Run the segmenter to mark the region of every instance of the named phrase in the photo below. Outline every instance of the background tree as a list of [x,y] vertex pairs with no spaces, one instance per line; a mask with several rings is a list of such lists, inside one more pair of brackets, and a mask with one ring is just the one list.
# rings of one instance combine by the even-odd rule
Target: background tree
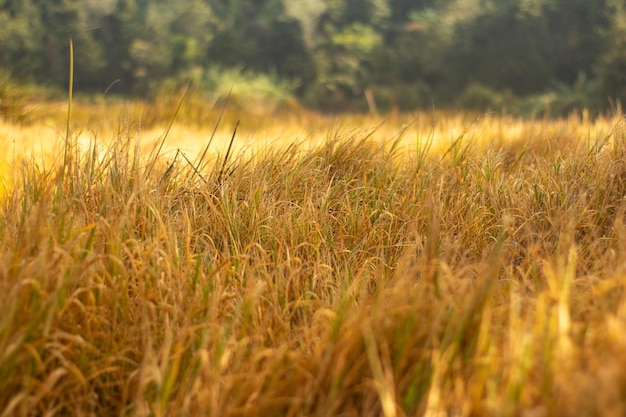
[[88,10],[81,0],[58,0],[52,1],[36,0],[32,3],[38,8],[39,18],[34,21],[40,24],[39,29],[42,33],[39,57],[31,57],[35,62],[40,61],[43,65],[33,72],[37,79],[46,82],[67,84],[68,74],[69,38],[73,38],[75,60],[79,63],[76,80],[77,89],[87,89],[98,78],[99,72],[104,64],[102,59],[100,46],[93,38],[93,27],[90,26],[88,18]]
[[381,66],[385,63],[384,32],[387,26],[390,12],[386,1],[374,0],[357,1],[353,0],[336,0],[327,2],[325,10],[319,17],[318,26],[315,34],[316,42],[312,52],[317,78],[314,88],[316,93],[315,99],[320,105],[334,108],[346,105],[356,96],[364,104],[363,97],[364,91],[372,86],[381,74]]
[[41,73],[44,63],[42,58],[43,46],[41,41],[44,37],[44,30],[41,20],[40,8],[31,0],[2,0],[0,4],[0,48],[0,65],[12,69],[16,74],[33,77]]
[[263,0],[254,2],[242,0],[233,1],[211,0],[211,4],[217,16],[217,29],[207,52],[206,66],[218,64],[228,67],[239,67],[249,71],[272,73],[304,83],[314,77],[311,59],[306,47],[301,27],[297,19],[288,13],[282,0]]
[[608,40],[604,54],[600,58],[597,64],[599,76],[600,94],[604,102],[603,104],[609,102],[614,105],[618,103],[622,104],[626,102],[626,3],[619,1],[613,1],[610,5],[613,18],[612,23],[608,26],[606,39]]

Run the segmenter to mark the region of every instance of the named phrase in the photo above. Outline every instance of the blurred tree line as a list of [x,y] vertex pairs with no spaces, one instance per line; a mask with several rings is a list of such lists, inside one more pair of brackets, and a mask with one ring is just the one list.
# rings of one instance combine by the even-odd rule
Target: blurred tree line
[[66,86],[68,75],[68,38],[73,37],[76,64],[75,89],[90,92],[110,92],[143,96],[157,93],[164,87],[192,78],[206,90],[224,88],[224,72],[233,71],[243,74],[258,74],[279,90],[289,91],[309,106],[329,110],[373,107],[408,109],[419,107],[456,106],[476,109],[510,107],[564,112],[581,107],[600,109],[626,99],[626,0],[167,0],[0,0],[0,66],[15,77],[49,85]]

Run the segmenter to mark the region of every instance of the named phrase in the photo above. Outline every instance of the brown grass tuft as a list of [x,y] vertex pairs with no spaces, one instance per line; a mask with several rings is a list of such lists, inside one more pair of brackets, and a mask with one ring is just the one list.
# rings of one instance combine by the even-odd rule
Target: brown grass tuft
[[[626,134],[620,122],[605,122],[606,129],[580,134],[575,121],[522,124],[493,117],[427,149],[419,136],[417,146],[406,147],[377,131],[337,133],[318,146],[267,147],[255,153],[207,157],[202,172],[183,158],[146,159],[134,136],[121,129],[114,143],[72,147],[64,167],[60,161],[26,159],[15,163],[2,200],[0,232],[0,416],[64,415],[133,416],[265,416],[622,415],[626,410],[626,300],[626,226]],[[444,128],[433,125],[431,138]]]

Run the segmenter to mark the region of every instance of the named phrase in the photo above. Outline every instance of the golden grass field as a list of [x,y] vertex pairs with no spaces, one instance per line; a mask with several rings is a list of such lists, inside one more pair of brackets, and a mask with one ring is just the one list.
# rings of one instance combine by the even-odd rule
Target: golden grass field
[[[0,227],[0,416],[475,416],[623,416],[626,412],[626,130],[622,117],[523,121],[507,116],[433,113],[381,116],[326,116],[292,112],[270,116],[226,110],[214,136],[219,109],[183,107],[165,138],[176,102],[159,106],[134,103],[75,104],[66,139],[64,105],[41,104],[36,122],[23,126],[0,122],[3,188]],[[237,119],[241,121],[230,154],[228,148]]]

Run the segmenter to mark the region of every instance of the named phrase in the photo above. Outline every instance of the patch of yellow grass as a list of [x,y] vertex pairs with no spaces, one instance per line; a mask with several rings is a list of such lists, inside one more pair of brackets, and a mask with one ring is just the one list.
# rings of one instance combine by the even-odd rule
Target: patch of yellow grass
[[[562,139],[575,138],[591,141],[621,127],[618,119],[599,118],[591,120],[586,116],[573,115],[567,119],[552,120],[548,119],[526,120],[494,114],[472,114],[441,112],[427,112],[378,116],[360,115],[325,116],[312,113],[291,111],[277,114],[249,115],[238,110],[232,111],[227,110],[217,128],[210,151],[214,153],[224,153],[229,145],[236,124],[240,121],[234,145],[236,153],[255,154],[270,148],[284,149],[296,143],[302,148],[312,149],[326,143],[329,139],[355,136],[368,136],[377,141],[394,144],[410,152],[427,144],[433,152],[444,152],[455,141],[460,138],[482,148],[508,142],[522,143],[526,141],[557,137]],[[194,103],[201,108],[187,107],[184,102],[180,113],[174,117],[177,100],[173,98],[157,104],[138,101],[89,103],[74,104],[72,124],[73,139],[85,150],[94,143],[110,144],[122,136],[132,136],[145,149],[150,149],[162,138],[173,118],[173,125],[164,144],[165,154],[173,155],[179,149],[191,157],[202,151],[210,139],[222,109],[205,103]],[[44,155],[48,157],[57,154],[64,137],[66,104],[62,103],[44,103],[37,106],[38,122],[30,125],[12,125],[0,120],[0,148],[2,161],[32,155]]]
[[[183,112],[168,136],[160,156],[154,153],[168,122],[142,124],[141,117],[123,119],[120,106],[101,114],[76,111],[70,157],[64,166],[54,147],[62,142],[62,115],[57,128],[1,126],[5,158],[12,166],[0,218],[0,416],[58,415],[143,416],[291,416],[622,415],[626,409],[626,298],[626,198],[626,133],[621,119],[530,121],[492,115],[417,114],[376,118],[358,116],[342,119],[294,114],[254,119],[228,115],[204,161],[195,159],[210,137],[213,126],[191,110]],[[225,157],[236,120],[241,119],[233,154]],[[132,103],[129,115],[139,108],[148,121],[150,108]],[[42,158],[24,158],[30,148]],[[176,153],[181,148],[191,163]]]

